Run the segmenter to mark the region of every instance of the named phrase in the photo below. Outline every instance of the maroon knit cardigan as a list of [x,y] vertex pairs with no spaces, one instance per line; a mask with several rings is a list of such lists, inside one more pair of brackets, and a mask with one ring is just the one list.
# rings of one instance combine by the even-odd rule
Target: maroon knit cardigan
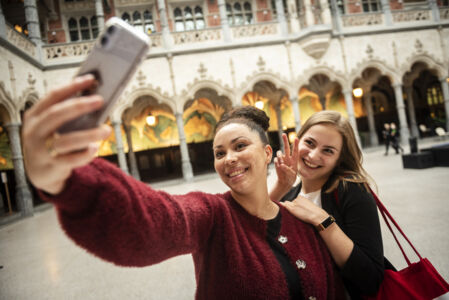
[[[97,256],[121,266],[148,266],[177,255],[192,253],[194,261],[197,285],[196,299],[289,299],[289,293],[285,276],[274,254],[266,241],[266,221],[251,215],[234,200],[229,192],[215,195],[198,192],[192,192],[185,195],[171,195],[161,191],[157,191],[125,174],[115,166],[101,159],[96,159],[89,165],[76,169],[68,180],[65,188],[59,195],[51,197],[40,193],[45,200],[54,203],[63,229],[78,245]],[[326,247],[313,227],[298,220],[280,206],[282,218],[280,236],[284,237],[282,245],[299,274],[305,299],[343,299],[341,281]]]

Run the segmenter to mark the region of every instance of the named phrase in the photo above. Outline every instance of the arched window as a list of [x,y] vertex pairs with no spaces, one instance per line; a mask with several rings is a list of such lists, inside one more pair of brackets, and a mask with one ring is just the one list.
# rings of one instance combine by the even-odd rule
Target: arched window
[[380,10],[380,4],[378,0],[362,0],[363,13],[364,12],[375,12]]
[[76,19],[72,18],[68,20],[69,33],[71,42],[72,41],[78,41],[79,39],[78,27],[78,23]]
[[173,12],[175,21],[175,30],[178,31],[195,30],[204,29],[206,26],[203,13],[201,6],[195,6],[193,10],[188,5],[182,9],[180,7],[176,7]]
[[155,24],[154,26],[153,18],[152,14],[150,10],[141,11],[137,10],[136,10],[132,12],[123,12],[120,18],[139,30],[141,30],[148,34],[150,34],[156,31]]
[[68,20],[68,27],[69,31],[70,41],[89,40],[97,38],[99,32],[97,19],[96,16],[91,17],[87,16],[81,16],[78,18],[73,17]]
[[252,8],[250,3],[248,2],[234,2],[232,3],[233,4],[229,3],[226,4],[226,8],[228,20],[229,25],[237,25],[235,26],[242,25],[247,25],[252,23],[253,21]]
[[[273,19],[277,19],[277,10],[275,2],[277,0],[271,0],[272,9],[273,15]],[[282,0],[284,11],[284,13],[287,19],[288,13],[288,9],[287,5],[286,0]]]

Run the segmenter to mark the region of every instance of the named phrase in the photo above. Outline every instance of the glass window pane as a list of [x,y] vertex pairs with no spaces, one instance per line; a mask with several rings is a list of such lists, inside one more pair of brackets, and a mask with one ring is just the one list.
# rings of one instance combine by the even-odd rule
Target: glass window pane
[[241,6],[240,3],[236,2],[234,5],[234,13],[241,12],[242,8],[241,10]]
[[229,15],[230,13],[231,15],[232,11],[231,5],[227,3],[226,6],[226,10]]
[[188,20],[186,20],[185,25],[185,30],[194,30],[195,28],[195,27],[194,23],[192,19]]
[[195,8],[195,17],[198,18],[198,17],[202,17],[203,15],[201,7],[197,6]]
[[175,8],[174,13],[175,18],[177,17],[181,17],[182,19],[182,14],[181,9],[177,8]]
[[247,11],[251,11],[251,4],[247,2],[245,2],[244,5],[244,10]]
[[93,28],[92,27],[92,31],[93,37],[94,39],[98,37],[99,31],[97,27]]
[[79,39],[78,31],[70,31],[70,40],[73,41],[78,41]]
[[152,13],[148,11],[145,11],[144,14],[144,20],[152,20]]
[[194,17],[193,16],[192,11],[190,7],[186,7],[184,10],[184,16],[186,19]]
[[141,20],[141,16],[140,12],[136,11],[133,13],[133,21],[134,23],[142,21]]
[[246,14],[245,17],[245,24],[248,25],[248,24],[252,24],[252,14]]
[[378,8],[377,3],[372,3],[372,11],[378,11]]
[[130,23],[130,16],[129,14],[125,12],[126,13],[123,13],[121,18],[123,18],[121,19],[127,22]]
[[97,27],[97,17],[95,16],[94,15],[91,19],[91,26],[95,27],[96,25]]
[[363,3],[363,11],[365,12],[369,12],[369,5],[367,3]]
[[186,30],[184,28],[184,23],[181,21],[176,21],[175,24],[175,30],[178,31],[182,31]]
[[205,23],[203,19],[197,19],[196,22],[196,29],[204,29],[205,27]]
[[90,40],[91,38],[89,29],[83,29],[82,31],[81,29],[81,34],[82,40]]
[[235,15],[235,24],[238,25],[242,25],[243,23],[243,19],[242,15],[238,14],[240,15]]
[[74,18],[70,18],[72,19],[69,19],[68,24],[69,25],[69,29],[77,29],[78,25],[77,27],[77,22]]
[[83,17],[80,19],[80,27],[89,27],[87,18]]

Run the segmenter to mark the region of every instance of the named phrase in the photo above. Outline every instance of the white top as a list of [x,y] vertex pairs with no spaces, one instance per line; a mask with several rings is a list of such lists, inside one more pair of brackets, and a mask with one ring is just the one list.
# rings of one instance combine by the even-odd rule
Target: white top
[[316,205],[321,208],[322,208],[321,197],[321,189],[318,190],[310,193],[305,194],[302,189],[299,194],[299,195],[304,197],[308,199],[314,203]]

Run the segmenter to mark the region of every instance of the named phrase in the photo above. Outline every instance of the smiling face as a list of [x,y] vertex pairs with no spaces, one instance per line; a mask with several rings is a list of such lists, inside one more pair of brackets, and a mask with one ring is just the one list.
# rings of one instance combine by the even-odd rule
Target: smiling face
[[324,184],[332,173],[339,159],[341,152],[343,140],[341,134],[336,130],[334,126],[325,124],[318,124],[309,128],[300,139],[299,148],[299,172],[305,189],[307,193],[320,189]]
[[215,136],[213,145],[214,157],[214,165],[215,169],[225,184],[230,188],[232,192],[241,195],[247,195],[253,193],[258,189],[262,189],[266,184],[267,165],[271,160],[272,150],[270,146],[263,144],[258,133],[250,129],[247,125],[239,123],[232,123],[222,126]]

